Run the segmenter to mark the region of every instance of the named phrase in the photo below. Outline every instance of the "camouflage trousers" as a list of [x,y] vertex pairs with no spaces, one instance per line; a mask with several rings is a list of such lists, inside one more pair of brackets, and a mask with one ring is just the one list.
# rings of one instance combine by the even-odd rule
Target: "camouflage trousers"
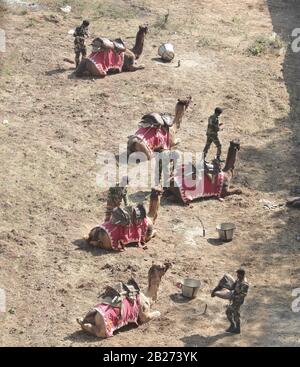
[[242,304],[243,303],[237,302],[233,302],[233,303],[227,306],[226,313],[227,318],[231,324],[232,323],[236,327],[240,325],[240,308]]
[[217,148],[217,157],[219,157],[221,156],[221,152],[222,146],[218,137],[218,135],[207,135],[207,139],[205,147],[203,151],[204,155],[205,156],[206,156],[210,147],[213,142]]
[[80,40],[75,40],[74,45],[75,43],[74,50],[75,54],[75,58],[76,68],[79,65],[80,61],[80,55],[82,55],[82,58],[85,58],[87,54],[87,49],[84,43],[84,41]]

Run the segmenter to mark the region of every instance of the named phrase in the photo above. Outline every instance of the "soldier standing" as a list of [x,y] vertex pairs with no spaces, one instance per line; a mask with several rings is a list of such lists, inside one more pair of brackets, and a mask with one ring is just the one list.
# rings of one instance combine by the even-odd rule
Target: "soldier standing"
[[222,113],[223,112],[221,108],[217,107],[214,114],[209,117],[208,121],[207,134],[206,132],[207,138],[207,139],[205,147],[203,152],[204,156],[204,161],[212,142],[215,144],[217,148],[217,158],[220,162],[224,162],[221,159],[221,151],[222,147],[218,136],[218,134],[220,127],[224,124],[219,122],[219,118]]
[[107,203],[105,215],[105,222],[109,221],[111,217],[113,209],[120,206],[123,200],[125,206],[129,205],[128,204],[127,191],[128,180],[128,176],[127,178],[126,176],[122,178],[121,182],[116,184],[116,186],[112,187],[109,188],[107,199]]
[[80,55],[82,55],[82,58],[85,58],[87,54],[87,49],[85,43],[85,37],[89,37],[89,33],[88,28],[90,23],[86,20],[84,20],[82,24],[80,26],[76,27],[74,34],[75,39],[74,40],[74,46],[75,56],[76,70],[80,62]]
[[227,307],[226,312],[226,316],[230,323],[230,327],[225,331],[232,333],[240,334],[241,331],[240,326],[240,308],[243,303],[246,296],[248,292],[249,286],[245,276],[245,270],[241,268],[237,270],[237,279],[234,284],[233,291],[230,303]]

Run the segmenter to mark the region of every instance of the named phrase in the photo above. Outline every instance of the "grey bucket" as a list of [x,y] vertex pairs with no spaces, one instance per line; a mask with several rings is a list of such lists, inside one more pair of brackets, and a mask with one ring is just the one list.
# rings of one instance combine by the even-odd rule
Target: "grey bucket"
[[168,62],[172,61],[175,56],[173,45],[169,43],[165,43],[159,46],[158,54],[164,61],[168,61]]
[[233,223],[221,223],[216,226],[216,228],[219,234],[219,238],[224,241],[230,241],[233,239],[233,235],[236,228],[235,224]]
[[178,283],[178,287],[182,290],[182,294],[184,297],[191,298],[195,298],[197,295],[199,288],[200,290],[201,282],[198,280],[188,278],[190,279],[184,279],[182,282]]

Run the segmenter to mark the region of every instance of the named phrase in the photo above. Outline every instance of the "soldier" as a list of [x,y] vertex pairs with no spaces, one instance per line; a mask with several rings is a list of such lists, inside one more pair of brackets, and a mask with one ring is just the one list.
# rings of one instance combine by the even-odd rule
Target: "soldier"
[[249,286],[245,277],[245,270],[241,268],[237,270],[237,279],[234,284],[233,288],[233,292],[230,300],[230,304],[227,306],[226,313],[227,318],[230,323],[230,327],[225,332],[240,334],[241,331],[240,326],[240,308],[243,303],[246,296],[248,292]]
[[129,205],[128,204],[127,191],[127,186],[129,182],[128,177],[126,176],[124,177],[123,177],[120,183],[117,183],[115,187],[110,187],[107,198],[107,204],[105,216],[105,222],[109,221],[110,220],[113,209],[120,206],[123,200],[125,206]]
[[209,117],[208,122],[207,132],[206,135],[207,135],[207,139],[205,147],[203,152],[204,156],[204,161],[212,142],[215,144],[217,148],[217,158],[220,162],[224,162],[221,159],[221,149],[222,147],[220,141],[218,137],[218,133],[223,123],[219,123],[219,117],[222,113],[223,112],[221,108],[217,107],[214,114]]
[[87,49],[85,45],[85,37],[89,37],[89,33],[88,29],[89,25],[89,21],[85,20],[84,20],[81,26],[76,27],[74,34],[75,39],[74,40],[75,61],[76,65],[76,70],[80,62],[80,55],[82,55],[82,58],[85,58],[87,54]]

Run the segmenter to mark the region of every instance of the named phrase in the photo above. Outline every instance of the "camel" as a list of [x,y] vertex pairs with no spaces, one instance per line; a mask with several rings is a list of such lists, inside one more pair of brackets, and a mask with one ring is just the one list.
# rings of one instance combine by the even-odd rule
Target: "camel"
[[115,224],[110,221],[106,222],[99,226],[95,227],[91,230],[87,239],[87,244],[107,250],[111,250],[124,251],[126,245],[130,243],[138,243],[138,247],[145,247],[145,243],[149,242],[156,235],[156,231],[154,229],[154,225],[157,218],[160,202],[160,197],[162,190],[158,188],[153,188],[151,191],[148,215],[143,219],[137,223],[132,223],[125,225],[121,225]]
[[154,152],[160,152],[164,150],[170,150],[180,143],[180,139],[176,138],[176,134],[181,125],[183,116],[190,103],[193,98],[189,97],[186,99],[178,99],[175,109],[175,115],[173,119],[169,114],[152,113],[143,116],[140,127],[133,136],[129,136],[127,146],[127,154],[130,155],[131,153],[138,152],[144,153],[147,160],[151,159]]
[[[130,323],[142,324],[146,323],[155,318],[160,317],[160,311],[151,311],[151,307],[157,300],[159,286],[162,278],[171,266],[171,263],[167,262],[162,265],[163,266],[153,264],[149,270],[148,275],[148,286],[145,293],[140,292],[139,288],[136,282],[132,279],[128,281],[129,286],[121,287],[127,289],[127,292],[120,292],[119,294],[118,305],[116,305],[116,301],[106,298],[104,302],[97,305],[86,314],[84,318],[77,318],[77,321],[83,330],[97,337],[106,338],[113,335],[114,331]],[[128,291],[131,291],[131,297],[129,298]]]
[[[173,172],[170,182],[170,187],[166,190],[171,192],[175,196],[180,198],[184,203],[188,203],[195,199],[207,197],[217,197],[221,200],[230,195],[239,195],[243,192],[239,189],[229,189],[233,176],[237,154],[240,149],[240,142],[238,138],[230,142],[226,162],[224,168],[222,170],[219,162],[215,160],[215,165],[212,172],[208,170],[207,165],[204,171],[204,184],[197,193],[197,182],[194,181],[190,184],[186,185],[186,180],[189,181],[189,177],[181,174],[188,170],[186,165],[178,168],[175,174]],[[195,167],[192,166],[193,173],[190,177],[195,180]]]
[[[115,72],[113,71],[123,72],[128,71],[132,72],[138,70],[145,69],[144,65],[137,65],[136,62],[140,57],[143,51],[144,42],[145,36],[148,31],[148,25],[143,26],[139,26],[134,47],[131,50],[127,48],[121,40],[117,40],[113,42],[108,41],[105,45],[105,50],[103,47],[104,44],[103,39],[99,38],[94,39],[92,43],[93,51],[88,57],[82,60],[75,72],[75,75],[79,77],[81,76],[104,77],[107,75],[107,71]],[[98,57],[100,57],[101,61],[97,63]]]

